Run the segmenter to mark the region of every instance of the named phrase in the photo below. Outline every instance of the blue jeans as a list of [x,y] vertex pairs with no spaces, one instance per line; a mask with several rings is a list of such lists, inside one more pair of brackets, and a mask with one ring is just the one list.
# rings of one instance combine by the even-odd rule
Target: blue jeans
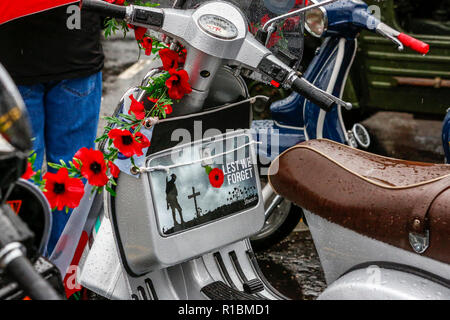
[[[33,144],[36,155],[35,170],[39,170],[42,166],[45,152],[47,162],[58,163],[63,160],[67,163],[72,160],[75,153],[82,147],[94,148],[100,110],[102,91],[102,73],[100,72],[87,77],[51,82],[27,86],[19,86],[19,90],[26,104],[32,126],[34,139]],[[70,216],[71,210],[68,215],[64,210],[60,211],[55,210],[53,214],[53,221],[50,239],[47,249],[48,255],[52,252]],[[56,170],[48,167],[48,171],[53,172]]]

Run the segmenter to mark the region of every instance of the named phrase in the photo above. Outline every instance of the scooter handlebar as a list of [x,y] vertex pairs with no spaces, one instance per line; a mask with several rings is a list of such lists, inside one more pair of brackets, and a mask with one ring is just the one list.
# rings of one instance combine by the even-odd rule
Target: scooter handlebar
[[398,45],[400,51],[404,49],[404,46],[408,47],[415,51],[424,55],[428,53],[430,49],[430,45],[426,43],[415,38],[400,32],[385,24],[380,22],[376,29],[377,33],[392,41]]
[[303,78],[297,77],[292,81],[291,89],[295,91],[301,95],[315,104],[322,109],[328,112],[332,110],[333,107],[336,103],[332,98],[323,91],[316,87],[312,84]]
[[127,12],[127,8],[124,6],[115,5],[104,1],[94,0],[82,0],[81,4],[83,9],[101,14],[113,18],[121,19],[125,19]]
[[426,43],[403,33],[400,33],[397,38],[398,38],[401,43],[407,47],[408,47],[415,51],[424,55],[428,53],[430,49],[430,45]]

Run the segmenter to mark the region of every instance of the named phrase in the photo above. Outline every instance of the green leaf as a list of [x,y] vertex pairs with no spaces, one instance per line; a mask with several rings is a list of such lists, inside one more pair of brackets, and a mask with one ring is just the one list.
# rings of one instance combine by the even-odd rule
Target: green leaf
[[48,163],[48,166],[54,169],[58,169],[58,170],[63,166],[56,164],[52,163]]
[[107,185],[106,184],[105,189],[114,197],[116,197],[116,193],[112,188]]

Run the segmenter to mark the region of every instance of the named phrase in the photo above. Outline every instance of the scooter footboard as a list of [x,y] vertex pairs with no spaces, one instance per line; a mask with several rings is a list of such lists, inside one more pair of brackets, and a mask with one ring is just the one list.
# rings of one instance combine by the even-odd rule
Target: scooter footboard
[[287,299],[271,287],[260,271],[248,240],[240,241],[194,259],[165,269],[160,269],[139,277],[130,276],[124,268],[117,250],[110,220],[104,218],[88,256],[81,268],[79,283],[94,292],[109,299],[128,300],[211,300],[249,300],[268,299],[275,300]]

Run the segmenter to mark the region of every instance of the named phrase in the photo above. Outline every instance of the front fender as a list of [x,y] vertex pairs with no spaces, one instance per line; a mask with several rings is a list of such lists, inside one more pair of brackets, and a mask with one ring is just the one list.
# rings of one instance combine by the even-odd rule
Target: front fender
[[382,268],[374,265],[363,269],[359,269],[346,274],[331,284],[318,298],[321,300],[442,300],[446,300],[450,299],[450,288],[435,282],[411,273]]

